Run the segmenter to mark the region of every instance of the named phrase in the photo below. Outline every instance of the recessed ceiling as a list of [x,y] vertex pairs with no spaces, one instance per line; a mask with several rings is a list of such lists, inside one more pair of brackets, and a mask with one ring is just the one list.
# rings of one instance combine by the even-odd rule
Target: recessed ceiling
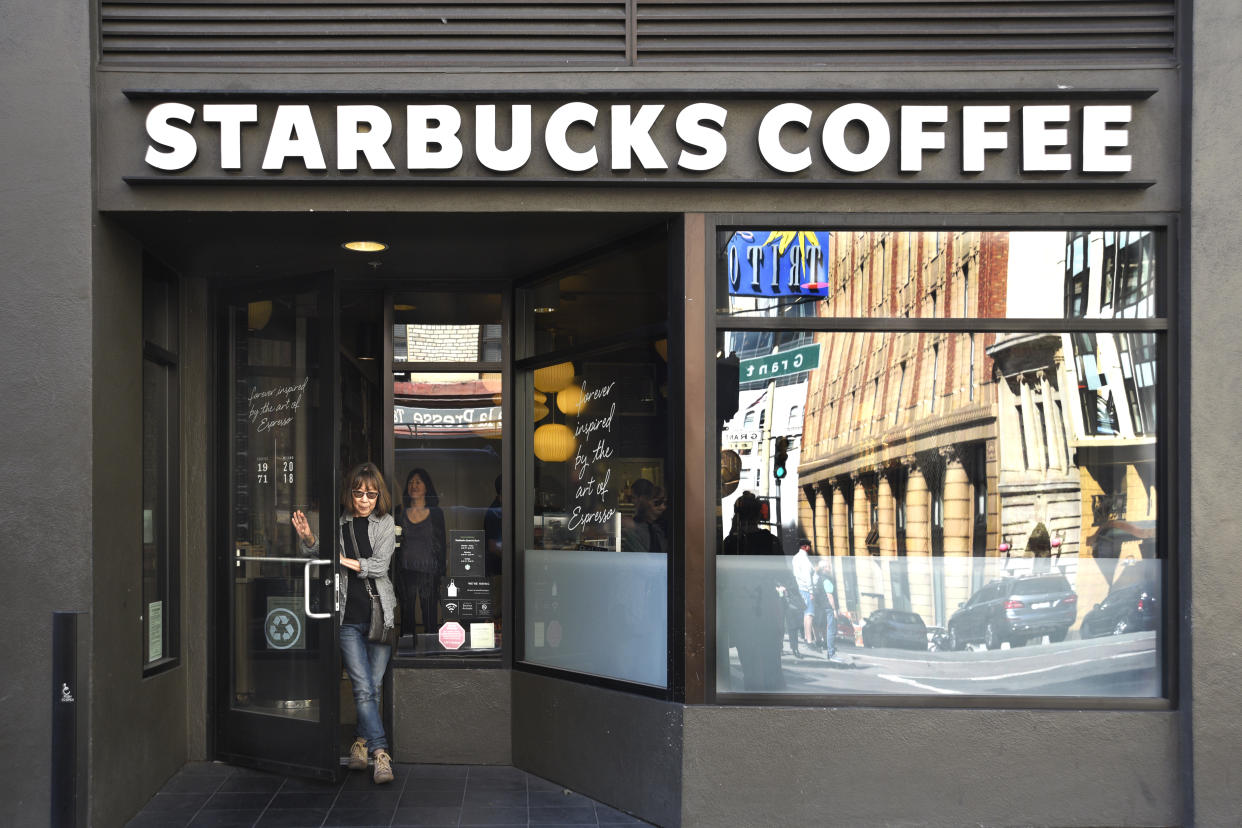
[[[223,279],[251,276],[289,276],[334,271],[346,278],[379,277],[386,279],[451,282],[508,280],[535,273],[665,220],[658,214],[531,213],[477,214],[243,213],[126,213],[116,217],[149,251],[180,274]],[[390,246],[382,253],[358,253],[342,249],[342,242],[361,238],[381,240]]]

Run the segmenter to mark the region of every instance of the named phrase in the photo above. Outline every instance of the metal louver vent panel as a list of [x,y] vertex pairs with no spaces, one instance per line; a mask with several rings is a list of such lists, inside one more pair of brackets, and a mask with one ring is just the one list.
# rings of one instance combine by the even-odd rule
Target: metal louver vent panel
[[627,59],[627,0],[542,0],[537,3],[505,0],[430,2],[403,0],[352,3],[347,0],[279,0],[195,2],[188,0],[101,2],[101,61],[106,65],[188,67],[374,67],[626,65]]
[[636,59],[640,65],[720,65],[818,66],[1005,63],[1030,64],[1101,63],[1171,61],[1175,53],[1175,0],[836,0],[638,0]]
[[112,66],[281,68],[420,67],[696,66],[737,67],[968,65],[1088,65],[1169,62],[1175,59],[1175,0],[541,0],[429,1],[411,0],[200,0],[101,0],[101,62]]

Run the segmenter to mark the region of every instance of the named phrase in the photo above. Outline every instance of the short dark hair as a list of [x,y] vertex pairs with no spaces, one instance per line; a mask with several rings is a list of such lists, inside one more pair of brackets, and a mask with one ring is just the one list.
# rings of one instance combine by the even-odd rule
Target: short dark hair
[[376,489],[378,494],[374,511],[377,515],[382,517],[391,511],[392,504],[391,495],[383,478],[382,473],[373,462],[364,462],[351,469],[344,478],[341,503],[346,512],[351,515],[355,514],[352,492],[356,489],[361,489],[368,483]]
[[652,482],[643,478],[638,478],[631,484],[630,489],[634,497],[650,497],[654,495],[656,488]]

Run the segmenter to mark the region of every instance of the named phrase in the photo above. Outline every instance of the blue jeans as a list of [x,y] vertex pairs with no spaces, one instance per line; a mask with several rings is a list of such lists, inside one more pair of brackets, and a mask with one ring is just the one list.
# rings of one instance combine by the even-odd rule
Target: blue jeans
[[368,753],[380,749],[387,750],[388,745],[379,708],[383,679],[391,654],[391,648],[388,644],[371,643],[366,640],[368,624],[341,624],[340,629],[340,641],[343,664],[352,684],[357,715],[356,737],[366,739]]
[[825,634],[826,642],[826,658],[832,658],[836,651],[835,638],[837,631],[837,626],[834,609],[828,605],[826,612],[826,630]]

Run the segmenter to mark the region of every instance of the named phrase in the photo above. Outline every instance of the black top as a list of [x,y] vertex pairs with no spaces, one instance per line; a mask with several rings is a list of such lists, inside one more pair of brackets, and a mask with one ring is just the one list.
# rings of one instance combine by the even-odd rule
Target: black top
[[[342,623],[370,625],[370,601],[365,581],[360,574],[350,569],[346,569],[348,584],[345,612]],[[346,537],[345,552],[347,557],[353,558],[355,548],[357,551],[357,558],[370,558],[373,551],[369,540],[368,527],[369,520],[365,517],[355,517],[350,521],[355,542],[352,545]]]
[[397,517],[402,528],[400,544],[400,565],[403,570],[431,574],[443,574],[446,569],[446,532],[443,511],[438,507],[430,507],[428,517],[421,522],[415,523],[409,520],[406,507],[399,509]]

